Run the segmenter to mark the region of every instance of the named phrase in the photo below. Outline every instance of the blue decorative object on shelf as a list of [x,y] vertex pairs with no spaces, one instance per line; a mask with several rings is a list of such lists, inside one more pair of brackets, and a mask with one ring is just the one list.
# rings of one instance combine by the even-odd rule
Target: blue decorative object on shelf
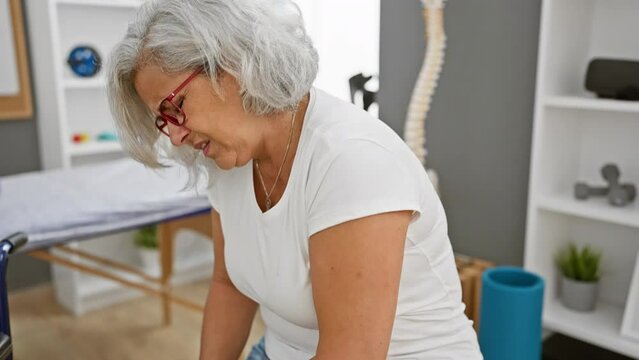
[[501,266],[485,270],[482,276],[481,305],[479,325],[479,343],[485,360],[539,360],[541,356],[542,334],[542,316],[544,285],[544,281],[540,276],[517,267]]
[[100,141],[117,141],[118,139],[116,134],[112,132],[106,131],[99,134],[98,133],[97,140]]
[[101,59],[97,51],[93,48],[89,46],[77,46],[70,51],[67,62],[73,72],[77,75],[83,77],[91,77],[98,73],[101,67]]

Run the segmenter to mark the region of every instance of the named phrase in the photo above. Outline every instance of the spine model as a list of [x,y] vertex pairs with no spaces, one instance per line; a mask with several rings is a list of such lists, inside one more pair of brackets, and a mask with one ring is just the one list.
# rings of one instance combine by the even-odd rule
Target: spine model
[[[405,122],[404,135],[404,140],[426,168],[426,160],[427,156],[425,122],[444,61],[444,52],[446,44],[446,37],[444,31],[444,21],[443,0],[422,0],[426,47],[424,60],[411,97]],[[437,176],[433,169],[427,171],[437,190]]]

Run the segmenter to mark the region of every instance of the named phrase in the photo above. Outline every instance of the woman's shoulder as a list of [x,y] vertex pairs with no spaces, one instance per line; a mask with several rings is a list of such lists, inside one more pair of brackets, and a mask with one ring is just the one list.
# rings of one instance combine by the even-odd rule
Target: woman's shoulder
[[386,152],[399,163],[412,165],[417,159],[397,133],[381,120],[360,108],[352,104],[337,98],[320,90],[316,90],[317,97],[314,105],[308,139],[309,153],[313,163],[319,165],[329,162],[342,155],[364,150],[374,152]]
[[315,98],[312,105],[310,130],[316,135],[329,139],[333,142],[337,142],[353,138],[372,136],[390,136],[395,134],[386,124],[368,112],[357,106],[319,89],[314,89]]
[[421,163],[402,139],[385,123],[354,105],[324,93],[317,97],[310,124],[305,160],[307,167],[305,172],[307,189],[312,191],[331,178],[337,178],[345,183],[344,178],[354,178],[365,173],[367,178],[359,180],[372,183],[379,181],[401,181],[404,186],[407,178],[417,182],[411,186],[420,189],[422,184],[427,183],[427,175]]

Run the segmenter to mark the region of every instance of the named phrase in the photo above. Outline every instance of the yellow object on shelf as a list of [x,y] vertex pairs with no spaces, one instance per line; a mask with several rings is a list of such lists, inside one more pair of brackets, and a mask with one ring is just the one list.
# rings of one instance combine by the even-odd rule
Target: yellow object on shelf
[[89,141],[91,137],[89,134],[90,133],[77,133],[72,135],[72,141],[75,143],[82,143],[87,142]]

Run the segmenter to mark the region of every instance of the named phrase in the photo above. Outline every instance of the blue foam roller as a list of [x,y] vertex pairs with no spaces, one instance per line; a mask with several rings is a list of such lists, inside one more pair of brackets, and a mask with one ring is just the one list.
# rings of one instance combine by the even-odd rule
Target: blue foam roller
[[539,276],[518,267],[501,266],[485,270],[482,276],[482,288],[479,327],[479,341],[481,350],[485,360],[541,360],[542,330],[542,316],[544,285],[544,280]]

